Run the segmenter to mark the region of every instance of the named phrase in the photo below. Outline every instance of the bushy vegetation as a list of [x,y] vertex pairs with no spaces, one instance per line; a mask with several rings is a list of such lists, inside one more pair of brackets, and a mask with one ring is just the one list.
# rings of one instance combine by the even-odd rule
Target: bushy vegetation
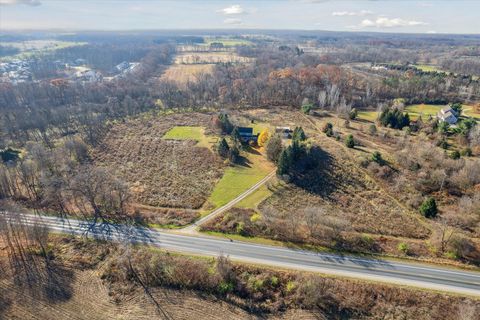
[[395,129],[402,129],[410,124],[410,118],[408,114],[409,113],[404,113],[399,110],[396,108],[385,108],[381,113],[379,117],[379,122],[384,126],[388,126]]

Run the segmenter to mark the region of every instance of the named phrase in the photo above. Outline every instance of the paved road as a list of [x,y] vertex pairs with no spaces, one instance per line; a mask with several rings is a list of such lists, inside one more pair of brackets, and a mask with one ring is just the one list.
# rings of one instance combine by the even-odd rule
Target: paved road
[[247,197],[263,185],[270,179],[276,175],[276,171],[274,170],[261,180],[247,190],[231,201],[223,206],[213,211],[209,214],[202,218],[198,220],[194,223],[180,230],[185,233],[194,233],[197,227],[203,224],[212,219],[218,215],[228,210]]
[[[202,236],[192,236],[136,227],[118,226],[109,230],[96,227],[89,231],[91,236],[114,241],[128,241],[158,246],[168,250],[208,256],[228,255],[231,259],[236,260],[298,270],[303,270],[356,278],[394,283],[472,295],[480,296],[480,272],[458,270],[423,264],[379,260],[313,252],[241,242]],[[67,221],[53,217],[38,217],[31,215],[25,215],[27,223],[32,224],[39,220],[50,227],[51,231],[76,234],[83,234],[92,227],[82,221],[76,220]]]

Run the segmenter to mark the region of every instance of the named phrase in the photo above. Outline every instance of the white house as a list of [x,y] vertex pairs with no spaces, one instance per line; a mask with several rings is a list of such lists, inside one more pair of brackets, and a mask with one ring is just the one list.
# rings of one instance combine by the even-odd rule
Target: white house
[[450,124],[451,125],[456,124],[458,120],[456,112],[449,106],[445,107],[438,112],[437,117],[440,121],[444,121]]

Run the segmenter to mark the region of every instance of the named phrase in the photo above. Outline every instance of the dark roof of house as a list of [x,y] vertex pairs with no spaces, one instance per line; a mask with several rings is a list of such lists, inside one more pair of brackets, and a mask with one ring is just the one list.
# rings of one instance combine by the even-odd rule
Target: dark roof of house
[[239,130],[240,135],[253,135],[253,128],[249,127],[238,127],[238,132]]

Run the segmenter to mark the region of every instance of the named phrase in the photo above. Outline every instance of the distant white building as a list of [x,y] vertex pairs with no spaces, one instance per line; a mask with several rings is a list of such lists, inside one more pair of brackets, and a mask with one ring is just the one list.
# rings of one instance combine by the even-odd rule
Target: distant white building
[[456,124],[458,121],[457,115],[455,111],[449,106],[447,106],[440,110],[440,112],[438,112],[437,117],[440,121],[443,121],[448,123],[451,125]]

